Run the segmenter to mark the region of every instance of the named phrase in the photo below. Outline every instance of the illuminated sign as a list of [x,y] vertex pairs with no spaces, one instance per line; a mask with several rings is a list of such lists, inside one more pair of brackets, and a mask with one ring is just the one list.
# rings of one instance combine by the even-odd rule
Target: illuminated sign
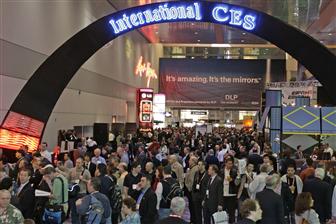
[[158,77],[154,69],[151,68],[151,63],[147,62],[148,63],[143,63],[143,58],[142,56],[140,57],[135,70],[135,75],[137,75],[141,77],[144,75],[147,79],[147,88],[148,88],[150,84],[150,81],[153,77],[153,79],[157,79]]
[[6,118],[2,127],[0,130],[0,147],[8,149],[18,150],[21,146],[26,145],[28,146],[28,151],[32,151],[36,150],[40,141],[40,138],[42,134],[44,123],[27,116],[17,113],[11,111]]
[[153,89],[138,89],[137,111],[138,111],[139,130],[147,132],[147,131],[151,131],[153,126],[153,98],[154,96]]
[[244,14],[244,11],[240,9],[234,8],[230,9],[228,5],[222,4],[220,5],[215,7],[212,11],[212,15],[215,20],[221,23],[229,23],[230,25],[243,27],[244,29],[248,30],[252,30],[256,27],[255,20],[256,22],[256,17],[252,15],[248,14]]
[[208,5],[208,3],[199,1],[191,3],[187,2],[177,2],[157,4],[150,5],[144,9],[140,10],[133,9],[134,11],[122,13],[109,20],[109,23],[112,27],[115,35],[135,29],[144,26],[164,22],[183,21],[206,22],[210,19],[215,22],[221,23],[225,23],[229,25],[239,27],[249,31],[255,29],[257,18],[256,14],[251,11],[238,6],[232,6],[228,4],[220,4]]
[[114,33],[117,34],[121,32],[130,30],[139,26],[146,25],[163,21],[172,21],[189,19],[200,20],[202,19],[200,12],[200,3],[194,3],[187,6],[182,5],[178,6],[168,6],[168,3],[167,3],[157,6],[159,7],[148,8],[147,10],[143,11],[136,12],[129,15],[125,13],[121,18],[115,19],[111,19],[109,22],[113,28]]

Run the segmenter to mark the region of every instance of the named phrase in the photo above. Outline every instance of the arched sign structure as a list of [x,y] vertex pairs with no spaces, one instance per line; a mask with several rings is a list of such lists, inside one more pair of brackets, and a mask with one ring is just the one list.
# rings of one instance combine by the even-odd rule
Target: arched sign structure
[[0,131],[0,147],[16,149],[24,143],[30,145],[31,149],[35,149],[40,140],[47,121],[57,101],[71,79],[80,67],[98,50],[113,39],[130,31],[148,25],[171,22],[206,22],[226,25],[247,31],[268,41],[282,49],[298,60],[303,65],[316,77],[336,102],[336,93],[335,89],[336,79],[336,57],[324,46],[310,36],[296,28],[289,25],[276,18],[262,12],[231,4],[201,1],[171,1],[144,5],[119,11],[98,20],[80,31],[68,40],[53,53],[35,72],[23,88],[13,103],[2,124]]

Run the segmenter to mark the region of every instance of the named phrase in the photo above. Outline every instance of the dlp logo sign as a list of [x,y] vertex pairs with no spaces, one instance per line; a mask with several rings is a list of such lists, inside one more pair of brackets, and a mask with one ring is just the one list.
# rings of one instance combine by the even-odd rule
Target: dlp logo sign
[[[226,4],[217,4],[210,7],[210,9],[201,2],[190,2],[189,4],[176,2],[172,2],[172,3],[156,4],[144,9],[140,10],[135,9],[131,11],[129,10],[126,12],[110,19],[109,22],[113,29],[114,34],[117,34],[130,31],[130,30],[144,26],[157,23],[185,21],[206,22],[204,18],[212,18],[213,21],[220,23],[238,27],[248,30],[253,30],[256,26],[256,17],[253,13],[249,12],[243,8],[233,7]],[[210,16],[205,14],[211,12]]]

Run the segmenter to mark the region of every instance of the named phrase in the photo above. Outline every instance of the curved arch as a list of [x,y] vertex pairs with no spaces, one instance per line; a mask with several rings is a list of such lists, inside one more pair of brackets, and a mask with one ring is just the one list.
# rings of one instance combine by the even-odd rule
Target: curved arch
[[[288,53],[296,59],[310,71],[320,82],[329,93],[336,103],[336,91],[333,89],[336,82],[336,57],[324,46],[307,34],[296,28],[274,17],[262,12],[239,6],[225,3],[200,1],[176,1],[174,2],[165,2],[150,4],[122,10],[106,16],[96,21],[80,31],[68,40],[43,62],[43,63],[34,73],[23,88],[11,106],[10,111],[18,113],[46,123],[57,101],[71,79],[80,67],[97,51],[107,43],[121,35],[140,27],[159,23],[191,21],[194,22],[206,22],[226,25],[245,30],[268,41],[282,49]],[[133,18],[133,22],[128,22],[124,19],[124,27],[119,26],[117,30],[112,25],[112,20],[122,19],[125,14],[127,16],[148,10],[158,9],[160,7],[186,7],[190,5],[194,7],[194,13],[198,12],[198,15],[183,15],[179,19],[176,13],[170,15],[171,19],[166,18],[166,20],[153,17],[152,20],[145,21],[146,18],[144,14],[143,21]],[[246,20],[245,26],[240,24],[239,13],[253,17]],[[8,114],[1,125],[3,126]],[[132,21],[132,16],[127,18]],[[228,19],[229,15],[231,18],[230,23]],[[250,25],[252,20],[254,25]],[[217,9],[221,6],[221,10]]]

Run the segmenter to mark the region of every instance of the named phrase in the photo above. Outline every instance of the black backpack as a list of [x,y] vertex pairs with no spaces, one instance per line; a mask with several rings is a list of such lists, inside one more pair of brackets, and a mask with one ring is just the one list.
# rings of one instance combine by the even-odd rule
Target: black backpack
[[168,194],[166,196],[162,196],[162,198],[165,202],[170,204],[170,201],[175,197],[183,197],[184,195],[183,189],[181,187],[178,181],[172,178],[167,179],[169,180],[162,180],[163,185],[164,184],[168,184],[170,186],[170,190]]
[[108,176],[110,179],[112,183],[109,189],[109,196],[110,204],[112,209],[112,213],[119,213],[121,212],[122,202],[122,191],[120,186],[116,184],[116,182],[113,177]]

